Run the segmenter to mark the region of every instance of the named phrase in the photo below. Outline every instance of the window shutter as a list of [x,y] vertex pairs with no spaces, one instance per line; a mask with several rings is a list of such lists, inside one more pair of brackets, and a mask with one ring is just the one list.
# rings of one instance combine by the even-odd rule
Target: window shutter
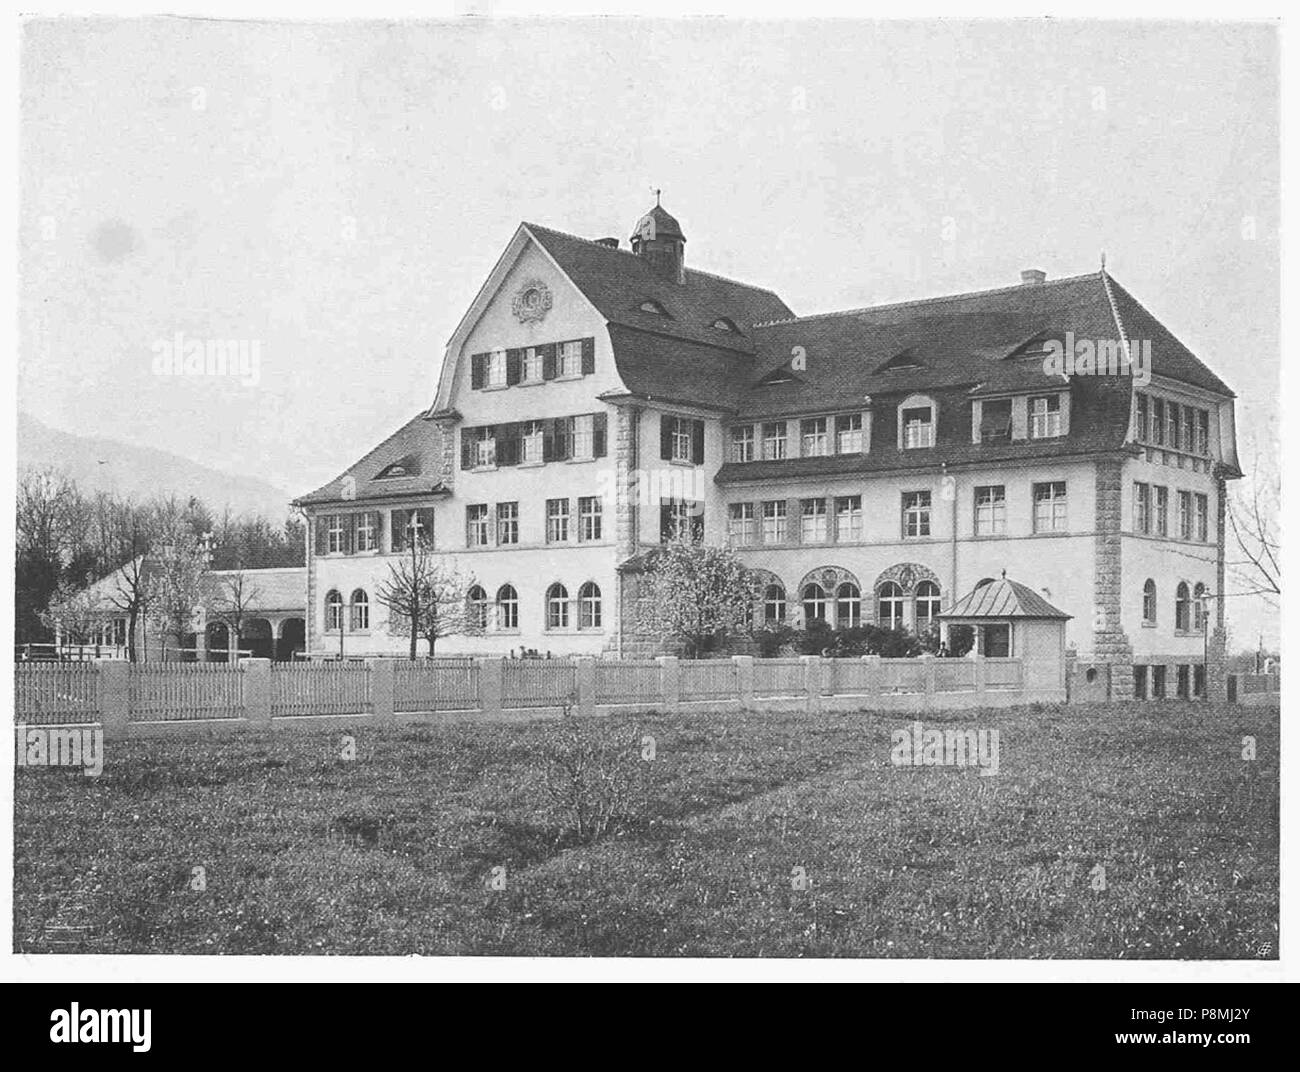
[[660,511],[660,532],[661,542],[666,542],[673,536],[672,527],[672,503],[668,500],[661,500]]
[[473,429],[467,428],[460,429],[461,445],[461,467],[463,471],[472,468]]
[[550,380],[556,378],[556,348],[555,344],[546,344],[539,348],[542,356],[542,375],[544,380]]
[[384,525],[383,526],[384,516],[382,511],[376,511],[371,514],[372,522],[374,529],[374,545],[376,549],[382,552],[384,545],[383,533]]
[[598,413],[593,416],[593,456],[597,458],[604,457],[606,452],[607,414],[603,413]]
[[422,529],[422,537],[429,546],[433,546],[435,536],[434,531],[434,508],[421,508],[416,512]]
[[342,528],[342,553],[349,554],[353,553],[354,543],[354,536],[355,516],[345,516]]
[[542,421],[543,435],[543,462],[551,462],[556,460],[556,446],[553,420]]
[[692,460],[695,465],[704,465],[704,438],[705,426],[703,420],[694,420],[692,424]]
[[516,422],[499,426],[496,448],[496,460],[498,466],[513,466],[519,464],[520,458],[520,425]]
[[581,371],[584,376],[594,374],[595,369],[594,346],[594,338],[590,337],[582,339]]
[[572,418],[555,418],[554,423],[554,435],[556,460],[561,461],[569,460],[572,456]]
[[397,552],[405,550],[406,544],[406,531],[408,512],[404,510],[392,510],[391,515],[391,539],[392,551]]
[[672,436],[673,418],[665,414],[660,414],[660,434],[661,460],[672,460]]
[[315,519],[315,550],[316,554],[326,554],[328,545],[328,535],[329,515],[318,515]]
[[481,389],[486,384],[486,368],[488,355],[484,353],[471,355],[471,389]]
[[797,498],[787,499],[787,541],[791,543],[798,543],[800,539],[801,523],[801,501]]
[[506,354],[506,381],[508,385],[517,385],[521,380],[521,363],[522,351],[518,349],[507,349]]

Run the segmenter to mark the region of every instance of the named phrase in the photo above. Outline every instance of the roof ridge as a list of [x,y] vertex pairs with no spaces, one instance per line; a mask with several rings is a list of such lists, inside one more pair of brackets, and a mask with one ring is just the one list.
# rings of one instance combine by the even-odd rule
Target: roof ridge
[[[1020,283],[998,288],[971,291],[860,307],[844,310],[837,310],[797,317],[758,322],[752,326],[757,328],[825,318],[850,316],[889,309],[904,308],[989,295],[1020,291],[1026,288],[1026,284]],[[1096,277],[1098,273],[1084,273],[1078,275],[1058,278],[1034,285],[1034,289],[1056,286]]]
[[326,488],[342,479],[366,463],[396,436],[417,422],[425,420],[432,407],[427,407],[418,413],[377,443],[360,458],[328,481],[314,489],[290,500],[291,504],[295,503],[302,499],[322,493]]
[[[620,246],[614,247],[609,246],[596,239],[592,239],[566,232],[544,225],[523,221],[523,227],[534,228],[576,241],[583,242],[613,252],[636,258],[641,262],[637,254]],[[762,286],[687,265],[686,272],[701,275],[771,295],[780,298],[772,288]]]

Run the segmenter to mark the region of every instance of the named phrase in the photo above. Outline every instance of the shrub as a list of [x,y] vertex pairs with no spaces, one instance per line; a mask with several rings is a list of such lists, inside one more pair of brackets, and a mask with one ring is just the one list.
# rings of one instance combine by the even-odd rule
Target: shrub
[[795,629],[783,623],[778,623],[754,631],[752,636],[757,648],[757,654],[764,658],[771,658],[780,656],[785,648],[793,644],[799,634]]
[[592,841],[640,815],[645,808],[650,764],[641,760],[639,735],[605,721],[577,717],[566,709],[564,716],[544,729],[542,747],[542,781],[551,811],[559,827],[558,840]]

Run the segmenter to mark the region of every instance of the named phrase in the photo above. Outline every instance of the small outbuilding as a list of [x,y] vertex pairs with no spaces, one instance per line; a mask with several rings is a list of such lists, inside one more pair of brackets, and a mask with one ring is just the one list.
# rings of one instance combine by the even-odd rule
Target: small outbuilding
[[941,644],[950,649],[949,629],[955,625],[973,627],[975,640],[972,654],[988,658],[1014,658],[1022,661],[1024,688],[1029,689],[1065,690],[1065,624],[1071,617],[1025,585],[1006,578],[1004,570],[1002,578],[981,584],[946,611],[939,614]]

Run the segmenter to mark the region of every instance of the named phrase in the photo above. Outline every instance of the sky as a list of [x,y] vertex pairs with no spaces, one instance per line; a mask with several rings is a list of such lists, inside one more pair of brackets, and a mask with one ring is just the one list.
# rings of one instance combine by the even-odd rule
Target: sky
[[[28,21],[22,54],[22,185],[19,408],[57,429],[159,447],[226,471],[256,474],[296,496],[325,483],[431,401],[446,341],[522,219],[589,237],[626,236],[661,187],[664,205],[684,225],[688,264],[772,288],[799,314],[1010,285],[1030,266],[1056,277],[1107,269],[1238,393],[1239,448],[1248,467],[1275,471],[1279,355],[1278,116],[1276,31],[1267,24],[637,20],[271,23],[164,18]],[[160,374],[160,353],[176,338],[241,340],[258,359],[256,376],[182,377]],[[1230,610],[1238,637],[1277,627],[1245,606]]]

